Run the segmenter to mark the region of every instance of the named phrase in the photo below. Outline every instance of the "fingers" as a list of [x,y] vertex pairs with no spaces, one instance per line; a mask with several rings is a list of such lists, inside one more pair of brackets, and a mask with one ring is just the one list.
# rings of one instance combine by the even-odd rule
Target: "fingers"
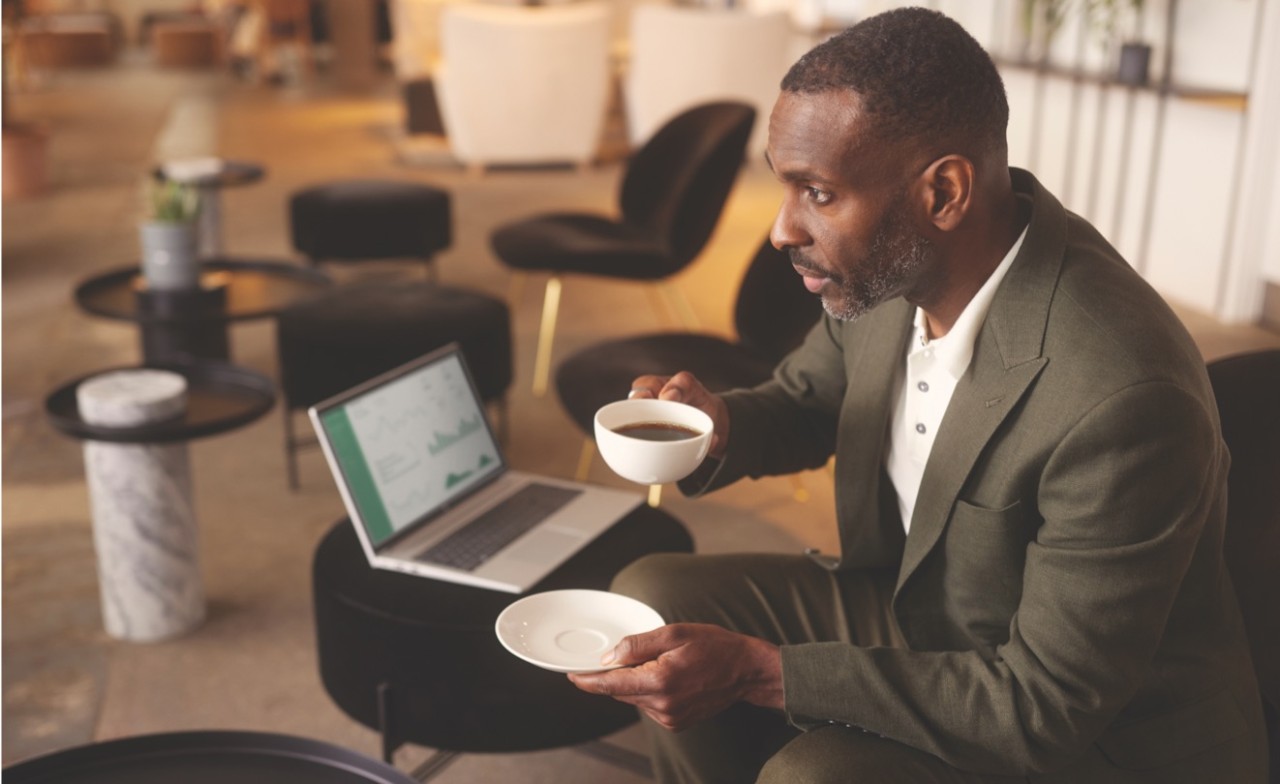
[[665,626],[652,631],[624,637],[610,652],[606,653],[601,662],[605,665],[615,665],[632,666],[653,660],[671,648],[673,644],[670,626]]
[[646,375],[638,378],[633,381],[628,395],[628,399],[642,398],[647,399],[656,399],[667,382],[668,376]]
[[654,688],[653,675],[642,667],[623,668],[593,673],[577,673],[569,674],[568,678],[576,687],[589,693],[610,696],[625,702],[632,702],[636,697],[649,694]]
[[645,375],[634,380],[629,391],[628,398],[648,398],[674,401],[697,405],[709,396],[702,384],[689,372],[681,371],[673,376]]
[[681,371],[668,379],[657,396],[659,399],[687,403],[691,405],[699,405],[708,394],[699,381],[690,373],[686,371]]

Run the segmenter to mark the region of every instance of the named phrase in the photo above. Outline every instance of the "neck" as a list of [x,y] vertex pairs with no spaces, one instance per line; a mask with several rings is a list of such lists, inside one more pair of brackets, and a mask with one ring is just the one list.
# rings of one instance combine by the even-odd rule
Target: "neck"
[[1003,180],[989,191],[989,196],[984,201],[988,209],[972,213],[973,222],[945,248],[940,248],[940,279],[935,281],[931,297],[927,294],[914,303],[924,311],[929,339],[940,338],[947,334],[973,297],[999,265],[1026,225],[1030,215],[1029,206],[1015,196],[1006,170]]

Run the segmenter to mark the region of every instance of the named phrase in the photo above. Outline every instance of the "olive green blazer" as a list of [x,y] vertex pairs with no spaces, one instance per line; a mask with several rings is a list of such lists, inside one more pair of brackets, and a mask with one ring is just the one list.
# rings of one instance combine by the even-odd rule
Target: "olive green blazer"
[[1222,555],[1228,460],[1203,360],[1176,315],[1088,223],[1065,210],[1030,174],[1014,169],[1015,189],[1033,199],[1028,235],[992,302],[967,372],[957,386],[926,466],[909,535],[904,535],[892,487],[882,466],[896,378],[902,369],[914,309],[902,299],[888,302],[851,324],[825,317],[764,386],[725,395],[732,422],[728,453],[701,493],[747,476],[780,474],[823,465],[833,452],[841,554],[836,570],[893,565],[900,571],[892,609],[910,649],[861,648],[841,642],[818,642],[782,648],[788,718],[802,728],[834,720],[861,727],[934,754],[960,769],[1047,781],[1128,782],[1263,782],[1266,768],[1260,701],[1238,610]]

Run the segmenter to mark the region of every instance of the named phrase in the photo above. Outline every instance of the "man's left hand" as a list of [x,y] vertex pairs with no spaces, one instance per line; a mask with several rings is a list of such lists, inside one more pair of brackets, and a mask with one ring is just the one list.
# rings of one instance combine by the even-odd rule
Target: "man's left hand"
[[677,732],[718,713],[739,700],[778,710],[783,708],[781,659],[778,647],[766,641],[705,624],[671,624],[646,633],[625,637],[613,651],[613,658],[602,663],[627,665],[619,669],[596,673],[568,675],[571,681],[583,691],[609,696],[636,706],[660,726]]

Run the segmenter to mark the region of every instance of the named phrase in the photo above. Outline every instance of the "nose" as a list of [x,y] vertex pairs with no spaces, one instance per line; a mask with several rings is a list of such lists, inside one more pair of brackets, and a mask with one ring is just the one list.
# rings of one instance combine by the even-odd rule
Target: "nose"
[[801,247],[808,244],[808,237],[796,219],[793,197],[789,195],[782,200],[770,231],[770,240],[773,246],[779,250],[785,250],[795,247]]

